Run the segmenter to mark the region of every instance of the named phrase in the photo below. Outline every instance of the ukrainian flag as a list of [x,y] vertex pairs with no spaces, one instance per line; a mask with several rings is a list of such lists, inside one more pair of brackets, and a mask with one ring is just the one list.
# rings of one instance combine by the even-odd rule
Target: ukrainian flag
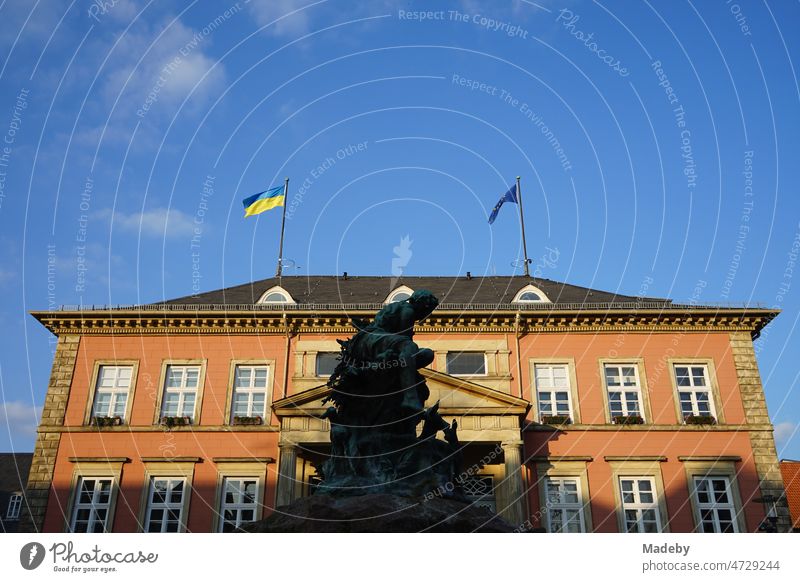
[[245,217],[256,215],[275,207],[284,206],[285,198],[284,186],[280,186],[251,196],[243,200],[243,204],[245,211]]

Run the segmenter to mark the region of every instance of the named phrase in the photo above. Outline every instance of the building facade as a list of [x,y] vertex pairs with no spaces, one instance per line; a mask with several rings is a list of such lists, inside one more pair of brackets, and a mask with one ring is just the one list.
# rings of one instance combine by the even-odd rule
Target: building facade
[[436,352],[435,362],[422,372],[444,418],[457,419],[465,466],[458,482],[471,500],[491,507],[513,523],[549,532],[693,532],[753,532],[765,529],[767,512],[777,517],[776,529],[787,532],[791,527],[779,465],[752,342],[777,313],[773,310],[673,304],[670,300],[617,295],[547,280],[516,277],[350,277],[282,277],[151,305],[122,308],[65,309],[32,314],[59,338],[28,484],[23,528],[32,531],[196,532],[229,531],[313,491],[321,478],[316,469],[330,451],[327,420],[321,420],[327,377],[336,363],[337,341],[353,334],[351,317],[370,318],[383,304],[407,298],[415,289],[429,289],[440,299],[440,307],[416,328],[415,342]]
[[20,521],[20,516],[25,503],[24,490],[27,482],[33,454],[29,453],[0,453],[0,533],[13,533],[17,531]]

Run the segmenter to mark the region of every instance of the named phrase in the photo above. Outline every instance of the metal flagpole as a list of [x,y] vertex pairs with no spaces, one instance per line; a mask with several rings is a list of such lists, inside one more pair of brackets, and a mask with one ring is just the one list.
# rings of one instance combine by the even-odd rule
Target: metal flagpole
[[288,192],[289,177],[285,178],[283,207],[281,228],[279,248],[279,254],[276,272],[276,277],[280,278],[282,275],[282,259],[284,235],[286,211],[286,207]]
[[520,176],[516,176],[516,191],[519,210],[521,227],[524,256],[524,273],[526,277],[530,277],[529,266],[529,261],[527,253],[526,239],[525,234],[524,216],[520,184]]

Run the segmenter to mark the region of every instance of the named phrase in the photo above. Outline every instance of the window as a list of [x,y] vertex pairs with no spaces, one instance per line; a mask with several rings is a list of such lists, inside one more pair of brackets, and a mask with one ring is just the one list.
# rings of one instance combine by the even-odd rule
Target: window
[[540,421],[549,416],[564,416],[572,418],[572,413],[570,397],[570,391],[569,370],[567,365],[535,364],[535,383],[536,387],[539,417]]
[[295,302],[289,293],[280,286],[275,286],[264,292],[264,293],[258,301],[259,304],[268,303],[285,303],[294,304]]
[[177,532],[181,531],[183,505],[185,490],[185,478],[153,477],[150,486],[144,530],[146,532]]
[[234,388],[232,408],[232,417],[265,417],[265,413],[268,378],[268,366],[236,365],[234,375]]
[[620,477],[620,491],[622,499],[622,506],[625,522],[625,530],[629,533],[653,533],[661,531],[659,509],[656,496],[655,484],[652,477]]
[[133,370],[133,366],[100,365],[98,373],[92,412],[93,417],[116,417],[125,418],[126,407]]
[[110,478],[99,478],[81,477],[78,481],[78,485],[71,523],[71,533],[104,533],[108,531],[108,526],[107,522],[110,509],[111,495],[114,480]]
[[580,493],[580,484],[578,478],[545,478],[547,524],[549,533],[579,533],[585,531],[583,519],[583,506]]
[[515,303],[521,303],[550,302],[545,293],[533,285],[528,285],[523,288],[517,293],[512,302]]
[[258,498],[258,478],[224,478],[220,512],[222,517],[221,521],[221,532],[227,532],[236,531],[242,524],[255,521]]
[[12,494],[9,499],[9,503],[6,514],[6,520],[15,520],[19,519],[22,501],[23,498],[21,494]]
[[716,416],[712,400],[710,384],[708,380],[708,370],[706,365],[677,365],[674,367],[681,414],[684,419],[688,416]]
[[392,291],[383,303],[387,304],[403,301],[410,298],[414,291],[410,288],[402,284],[401,286]]
[[486,375],[486,360],[484,352],[452,352],[447,354],[446,359],[447,373],[453,375]]
[[695,492],[700,520],[700,531],[704,533],[737,533],[736,515],[729,478],[725,476],[694,477]]
[[316,354],[315,372],[317,376],[327,377],[331,375],[339,362],[340,352],[320,352]]
[[166,371],[165,390],[162,407],[162,417],[188,417],[193,420],[195,415],[195,404],[197,396],[200,372],[200,366],[168,365]]
[[604,364],[605,379],[608,396],[609,411],[612,421],[615,417],[628,416],[639,416],[644,418],[641,391],[638,370],[635,364],[626,365]]

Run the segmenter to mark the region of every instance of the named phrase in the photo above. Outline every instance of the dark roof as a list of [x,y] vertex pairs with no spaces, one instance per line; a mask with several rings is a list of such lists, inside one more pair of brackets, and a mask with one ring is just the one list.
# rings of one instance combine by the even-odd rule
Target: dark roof
[[163,302],[169,304],[241,305],[257,303],[265,291],[280,284],[298,304],[332,304],[381,303],[397,287],[404,285],[414,290],[425,289],[433,293],[442,304],[498,304],[511,303],[518,292],[530,283],[542,291],[555,304],[639,302],[672,303],[665,299],[621,295],[544,279],[535,279],[517,276],[465,277],[411,277],[363,276],[286,276],[281,279],[271,278],[217,290],[179,298]]
[[26,486],[32,461],[33,453],[0,453],[0,492],[5,492],[9,493],[17,491],[23,490]]

